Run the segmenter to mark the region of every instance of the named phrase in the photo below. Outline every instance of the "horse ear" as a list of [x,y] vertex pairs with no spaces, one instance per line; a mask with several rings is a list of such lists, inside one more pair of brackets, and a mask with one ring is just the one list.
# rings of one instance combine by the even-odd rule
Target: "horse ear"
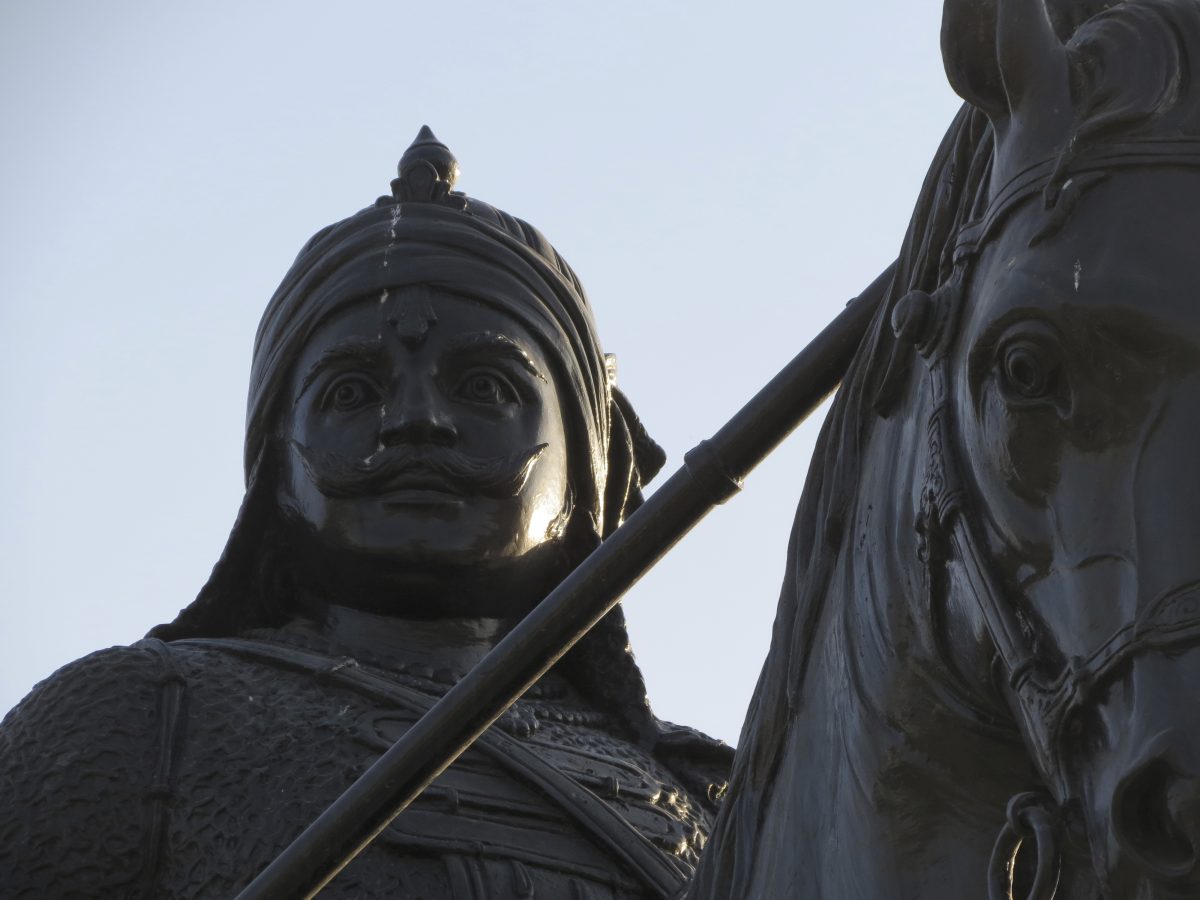
[[944,0],[941,32],[941,45],[944,68],[951,86],[959,96],[985,113],[991,120],[1008,112],[1002,77],[996,51],[996,0]]
[[1067,139],[1073,118],[1066,47],[1056,32],[1046,0],[944,0],[942,42],[944,64],[952,86],[962,97],[988,115],[996,135],[996,161],[993,171],[993,186],[999,186],[1024,166],[1058,152]]
[[944,66],[950,83],[958,94],[988,115],[992,120],[1021,113],[1033,106],[1068,97],[1067,60],[1065,47],[1056,34],[1046,0],[944,0],[941,41]]
[[1000,0],[996,24],[996,49],[1010,114],[1027,119],[1058,120],[1071,115],[1067,51],[1054,30],[1046,0]]

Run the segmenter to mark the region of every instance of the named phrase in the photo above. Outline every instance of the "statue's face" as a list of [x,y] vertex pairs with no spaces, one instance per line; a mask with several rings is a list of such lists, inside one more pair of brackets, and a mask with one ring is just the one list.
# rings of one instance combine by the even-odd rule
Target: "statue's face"
[[520,323],[492,306],[432,289],[420,304],[408,303],[402,291],[352,304],[318,328],[294,368],[288,387],[290,404],[280,502],[314,529],[320,551],[328,551],[331,559],[350,562],[351,573],[374,572],[400,588],[435,584],[464,571],[506,573],[538,558],[559,535],[568,496],[567,442],[558,391],[548,356]]

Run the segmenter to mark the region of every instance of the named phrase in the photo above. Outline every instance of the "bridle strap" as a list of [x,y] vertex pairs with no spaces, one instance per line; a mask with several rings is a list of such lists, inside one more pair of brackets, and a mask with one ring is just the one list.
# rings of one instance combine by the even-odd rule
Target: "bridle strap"
[[[924,529],[944,535],[955,558],[962,565],[966,582],[1004,667],[1010,685],[1020,697],[1019,714],[1025,719],[1023,732],[1033,742],[1039,770],[1046,774],[1057,770],[1054,747],[1037,739],[1044,731],[1030,713],[1041,713],[1045,708],[1045,694],[1032,679],[1035,669],[1036,656],[1011,604],[1006,603],[989,556],[981,549],[984,545],[967,510],[967,491],[961,475],[949,387],[949,357],[943,348],[928,363],[933,407],[928,424],[929,458],[922,494]],[[946,348],[947,342],[942,340],[939,347]]]
[[[1097,147],[1071,160],[1067,182],[1078,176],[1135,168],[1156,168],[1161,167],[1200,168],[1200,138],[1182,138],[1129,141]],[[1035,196],[1043,194],[1060,169],[1059,159],[1047,159],[1029,166],[1017,174],[991,198],[983,216],[961,227],[955,242],[953,260],[956,264],[977,255],[999,226],[1016,207]]]
[[1163,651],[1200,644],[1200,582],[1193,582],[1165,593],[1141,611],[1135,621],[1124,626],[1085,659],[1073,658],[1054,684],[1045,686],[1049,691],[1044,712],[1052,726],[1052,738],[1056,739],[1070,714],[1086,705],[1092,694],[1109,680],[1117,669],[1134,657],[1150,651]]

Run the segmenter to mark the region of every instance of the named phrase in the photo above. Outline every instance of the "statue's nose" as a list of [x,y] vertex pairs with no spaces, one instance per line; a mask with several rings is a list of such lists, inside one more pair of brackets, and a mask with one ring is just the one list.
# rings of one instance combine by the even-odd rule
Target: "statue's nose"
[[1152,880],[1179,888],[1189,887],[1200,893],[1200,779],[1194,766],[1186,773],[1180,772],[1179,755],[1169,752],[1159,751],[1148,754],[1120,780],[1113,799],[1112,824],[1116,840],[1126,855]]
[[380,443],[386,447],[405,443],[444,446],[453,446],[457,439],[457,431],[450,416],[438,403],[431,391],[420,387],[413,387],[398,393],[385,408],[382,414],[380,426]]

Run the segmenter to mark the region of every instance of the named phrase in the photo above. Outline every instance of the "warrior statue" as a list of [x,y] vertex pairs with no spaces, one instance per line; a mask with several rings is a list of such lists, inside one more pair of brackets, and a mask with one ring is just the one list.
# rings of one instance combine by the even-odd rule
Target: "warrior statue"
[[[614,383],[614,366],[600,349],[588,303],[573,271],[538,231],[508,214],[452,190],[458,167],[448,149],[425,128],[403,157],[390,196],[315,235],[301,251],[262,317],[254,348],[245,443],[246,495],[224,553],[195,602],[135,645],[104,650],[70,664],[36,687],[0,726],[0,897],[231,898],[642,502],[640,489],[664,460]],[[679,895],[696,865],[731,758],[727,746],[652,715],[618,607],[328,886],[322,896],[364,898],[653,898]]]

